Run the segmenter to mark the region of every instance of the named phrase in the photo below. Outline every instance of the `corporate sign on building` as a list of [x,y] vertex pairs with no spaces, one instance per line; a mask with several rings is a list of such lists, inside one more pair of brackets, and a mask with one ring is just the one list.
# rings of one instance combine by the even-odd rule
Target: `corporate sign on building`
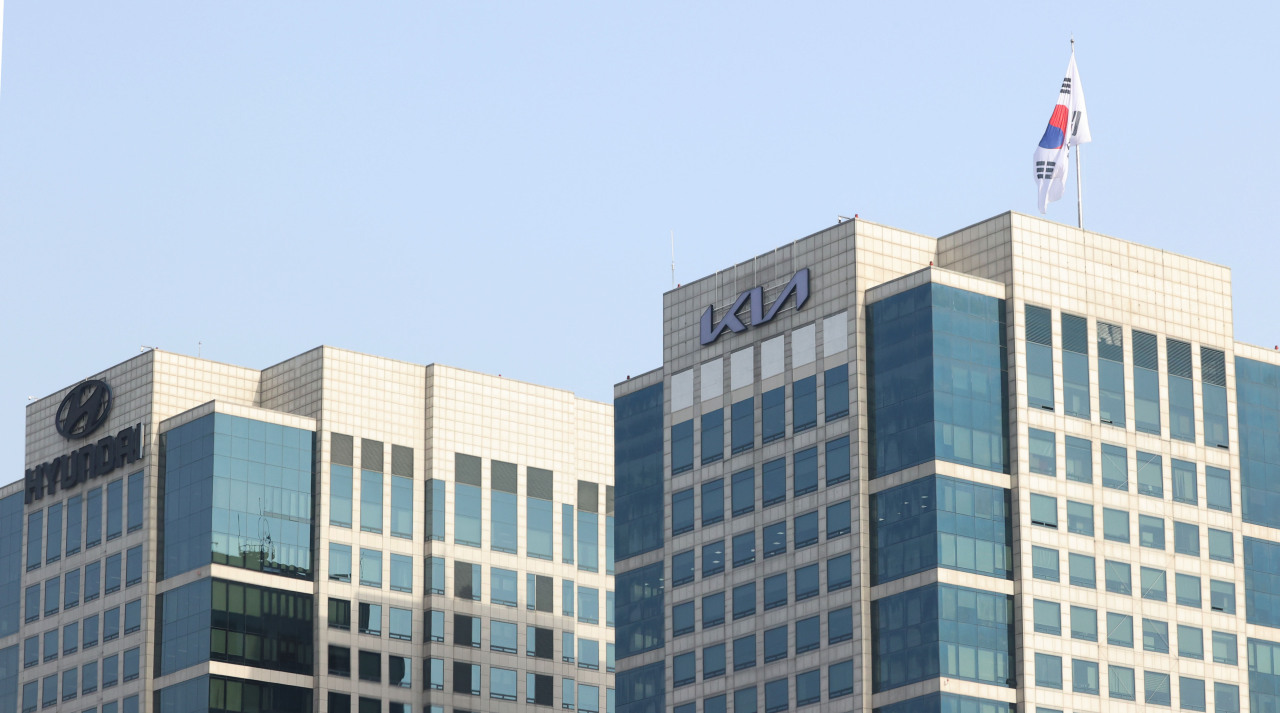
[[700,327],[700,343],[705,346],[714,342],[723,331],[727,329],[735,333],[745,332],[749,325],[744,325],[736,314],[749,300],[750,304],[750,327],[766,323],[774,317],[783,305],[787,298],[794,294],[794,305],[796,310],[800,309],[809,298],[809,268],[803,268],[797,272],[783,288],[771,307],[765,312],[763,287],[756,287],[742,292],[717,325],[713,323],[714,306],[708,306],[701,318]]
[[[141,423],[113,435],[108,434],[96,441],[77,448],[68,454],[26,470],[25,475],[25,503],[30,504],[57,492],[59,488],[65,490],[92,479],[104,476],[125,465],[139,460],[142,455],[143,430]],[[106,382],[99,380],[88,380],[72,388],[61,403],[55,415],[54,425],[59,434],[71,441],[82,440],[93,434],[107,421],[112,403],[112,393]]]

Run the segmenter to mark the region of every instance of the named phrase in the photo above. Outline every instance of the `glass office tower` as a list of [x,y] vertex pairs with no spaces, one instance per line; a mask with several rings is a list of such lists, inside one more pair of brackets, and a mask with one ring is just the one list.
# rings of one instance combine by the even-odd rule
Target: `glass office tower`
[[614,654],[612,408],[553,389],[436,365],[421,366],[324,347],[261,371],[156,351],[147,352],[28,407],[27,477],[0,490],[0,713],[54,710],[81,713],[192,712],[443,713],[447,711],[612,710]]
[[665,294],[663,366],[615,386],[618,594],[618,711],[622,713],[779,713],[787,710],[1000,713],[1174,709],[1226,713],[1275,710],[1280,690],[1280,352],[1233,341],[1229,269],[1010,212],[935,240],[854,219]]

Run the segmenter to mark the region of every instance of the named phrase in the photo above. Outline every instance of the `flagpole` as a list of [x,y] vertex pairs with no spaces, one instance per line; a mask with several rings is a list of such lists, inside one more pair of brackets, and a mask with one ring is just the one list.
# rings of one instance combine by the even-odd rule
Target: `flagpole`
[[1078,228],[1083,229],[1082,191],[1081,186],[1082,185],[1081,174],[1082,170],[1081,165],[1081,147],[1078,143],[1075,147],[1077,195]]

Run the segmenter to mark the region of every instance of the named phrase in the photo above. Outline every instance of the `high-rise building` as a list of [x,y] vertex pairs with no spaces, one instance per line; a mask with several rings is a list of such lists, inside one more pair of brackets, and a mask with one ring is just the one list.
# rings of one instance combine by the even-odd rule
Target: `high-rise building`
[[424,366],[321,347],[261,371],[151,350],[28,406],[25,479],[0,489],[0,713],[42,710],[102,713],[225,711],[292,713],[499,711],[550,709],[604,710],[613,698],[612,408],[567,392],[437,365]]
[[1229,268],[1009,212],[937,239],[853,219],[665,294],[662,368],[619,383],[615,390],[617,506],[619,713],[777,713],[785,710],[986,713],[1175,709],[1224,713],[1274,711],[1280,703],[1280,352],[1234,341]]

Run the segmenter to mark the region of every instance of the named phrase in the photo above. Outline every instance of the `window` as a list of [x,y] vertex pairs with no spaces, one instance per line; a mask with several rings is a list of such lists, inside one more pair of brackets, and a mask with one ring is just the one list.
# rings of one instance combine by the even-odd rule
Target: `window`
[[1066,466],[1066,479],[1077,482],[1092,483],[1093,479],[1092,445],[1091,441],[1066,434],[1064,446]]
[[562,580],[562,616],[574,616],[575,602],[576,599],[574,582],[570,580]]
[[1175,587],[1176,603],[1181,606],[1201,607],[1200,577],[1181,573],[1177,573],[1175,579]]
[[694,530],[694,492],[693,487],[672,493],[672,519],[673,535],[677,535]]
[[331,468],[330,485],[330,524],[334,526],[350,528],[352,524],[353,478],[353,470],[351,466],[332,464]]
[[1225,449],[1229,447],[1228,420],[1225,369],[1225,354],[1221,351],[1201,346],[1203,414],[1205,432],[1204,439],[1205,446],[1210,448],[1217,447]]
[[517,690],[517,671],[495,667],[490,667],[490,697],[499,700],[515,701]]
[[86,603],[98,599],[100,595],[101,587],[101,561],[95,561],[87,564],[84,569],[84,576],[83,585],[84,593],[83,598]]
[[1213,631],[1211,637],[1213,662],[1222,663],[1234,666],[1238,664],[1238,650],[1237,637],[1233,634],[1225,632]]
[[852,607],[833,610],[828,613],[828,644],[835,644],[852,638]]
[[1092,537],[1094,535],[1093,508],[1090,504],[1072,501],[1067,501],[1066,505],[1067,513],[1067,528],[1070,533],[1080,534]]
[[106,532],[107,540],[110,541],[121,536],[123,527],[122,519],[123,515],[123,480],[118,480],[107,485]]
[[383,474],[377,471],[361,470],[361,490],[360,529],[367,532],[378,533],[383,533]]
[[788,626],[784,625],[764,631],[763,637],[764,661],[766,663],[787,658],[788,654]]
[[1138,451],[1137,456],[1138,474],[1137,472],[1138,494],[1159,498],[1163,498],[1163,479],[1162,460],[1161,456]]
[[109,594],[119,590],[121,585],[121,564],[122,556],[120,552],[106,557],[105,574],[105,593]]
[[1086,318],[1065,313],[1061,315],[1064,400],[1064,411],[1068,415],[1085,419],[1090,419],[1089,350]]
[[798,550],[818,542],[818,512],[815,511],[794,517],[795,534],[794,532],[795,540],[794,549]]
[[673,425],[671,429],[672,453],[672,475],[677,474],[693,469],[694,429],[693,423],[691,419]]
[[1135,677],[1134,670],[1130,668],[1112,665],[1108,665],[1109,685],[1109,697],[1123,700],[1135,700]]
[[599,622],[599,594],[598,589],[578,586],[578,612],[577,619],[581,622],[595,624]]
[[685,634],[692,633],[695,629],[695,610],[693,601],[690,601],[672,606],[672,616],[673,636],[680,636]]
[[443,558],[437,557],[428,557],[426,564],[425,572],[427,579],[427,589],[430,594],[445,594],[445,563]]
[[330,645],[328,647],[328,671],[330,675],[340,676],[349,678],[351,673],[351,657],[350,648]]
[[766,444],[780,439],[785,436],[785,404],[784,387],[779,387],[763,393],[762,397],[762,443]]
[[120,629],[120,611],[119,607],[114,607],[106,610],[102,615],[103,625],[103,642],[111,641],[119,637]]
[[701,463],[705,465],[723,459],[724,435],[723,409],[718,409],[701,415]]
[[519,530],[518,501],[518,468],[515,464],[495,460],[491,462],[490,517],[490,547],[493,551],[518,554]]
[[851,463],[849,453],[849,438],[845,436],[827,442],[825,448],[826,453],[825,476],[825,482],[828,487],[849,480],[851,473]]
[[1166,349],[1168,373],[1168,395],[1170,422],[1170,435],[1175,439],[1195,443],[1195,425],[1191,349],[1188,343],[1166,338]]
[[56,628],[44,633],[42,637],[44,653],[43,660],[45,662],[56,660],[59,655],[58,639],[59,633]]
[[1200,628],[1179,624],[1177,628],[1178,648],[1178,656],[1200,660],[1204,659],[1203,632]]
[[573,632],[565,631],[562,634],[562,662],[575,663],[575,651],[576,653],[575,637]]
[[576,688],[574,679],[566,678],[562,678],[562,707],[568,710],[575,710],[575,697]]
[[503,606],[518,607],[518,574],[514,571],[494,567],[490,569],[491,587],[491,602]]
[[119,669],[119,654],[105,657],[102,661],[102,682],[101,687],[103,690],[114,687],[118,683]]
[[455,598],[468,599],[474,601],[482,601],[481,566],[477,564],[455,561],[454,586],[454,594]]
[[1227,470],[1210,466],[1205,466],[1206,484],[1206,498],[1207,506],[1212,509],[1228,512],[1232,512],[1230,472]]
[[815,563],[795,569],[795,601],[799,602],[819,595],[819,565]]
[[529,557],[551,561],[553,557],[553,503],[549,500],[544,500],[530,495],[526,500],[526,552]]
[[1058,518],[1056,498],[1032,493],[1030,497],[1031,524],[1055,529],[1058,527]]
[[[426,486],[426,501],[425,508],[427,539],[442,542],[445,540],[446,506],[445,484],[443,480],[429,479]],[[538,556],[531,552],[531,556]],[[547,505],[548,510],[551,505]]]
[[1071,635],[1073,639],[1097,642],[1098,638],[1097,623],[1097,614],[1095,610],[1071,605],[1070,609],[1071,629]]
[[763,583],[764,599],[764,611],[784,606],[789,603],[788,598],[788,575],[786,571],[782,573],[765,578]]
[[431,658],[424,661],[424,672],[428,688],[432,690],[443,690],[444,686],[444,663],[443,659]]
[[1094,558],[1083,554],[1069,553],[1069,579],[1072,586],[1086,587],[1092,589],[1096,588],[1096,568]]
[[786,520],[782,520],[765,526],[763,531],[764,543],[764,559],[777,555],[786,553],[787,549],[787,524]]
[[531,673],[526,673],[526,703],[544,706],[553,706],[553,677],[549,675]]
[[1143,651],[1165,654],[1169,653],[1169,638],[1167,622],[1143,618]]
[[553,613],[554,609],[554,578],[530,573],[526,575],[526,609],[531,610]]
[[1125,377],[1124,368],[1123,327],[1097,322],[1097,338],[1098,356],[1097,362],[1100,402],[1100,422],[1123,428],[1126,423]]
[[1201,711],[1206,711],[1205,686],[1204,680],[1183,676],[1179,676],[1180,708],[1184,710]]
[[29,586],[25,589],[24,606],[25,618],[25,622],[29,623],[37,620],[41,617],[40,599],[41,585],[37,583]]
[[350,601],[331,597],[328,600],[328,620],[330,628],[349,630],[351,623],[351,608]]
[[762,482],[761,495],[763,508],[785,501],[787,496],[786,459],[780,458],[764,463],[762,470]]
[[94,614],[84,619],[82,629],[82,649],[88,649],[97,646],[99,639],[99,614]]
[[1095,695],[1100,695],[1099,668],[1097,662],[1077,659],[1072,659],[1073,681],[1073,692]]
[[714,542],[702,546],[702,577],[708,577],[723,572],[725,567],[725,557],[724,540]]
[[382,605],[362,602],[358,604],[358,631],[362,634],[367,634],[380,637],[382,633]]
[[827,570],[828,592],[850,587],[852,582],[851,563],[851,557],[849,553],[827,559]]
[[673,687],[679,687],[691,684],[696,681],[696,652],[690,652],[677,655],[673,658],[672,668],[673,674]]
[[54,577],[45,581],[44,586],[44,614],[46,617],[57,613],[60,608],[60,577]]
[[693,550],[687,550],[687,551],[675,554],[672,558],[672,571],[671,580],[672,586],[679,586],[693,581],[695,577],[695,571],[694,562],[695,554]]
[[1144,671],[1144,701],[1149,705],[1171,706],[1171,699],[1170,678],[1168,674],[1149,671]]
[[427,610],[425,618],[425,624],[427,628],[426,635],[427,640],[433,642],[444,642],[445,638],[445,619],[444,612],[439,610]]
[[1144,567],[1140,567],[1141,598],[1159,601],[1167,601],[1167,587],[1165,571]]
[[393,475],[391,479],[391,519],[390,528],[392,537],[413,539],[414,486],[412,478]]
[[1171,477],[1172,497],[1174,501],[1188,503],[1194,505],[1198,504],[1198,487],[1196,469],[1196,464],[1176,459],[1171,459]]
[[793,457],[793,497],[798,497],[816,491],[818,486],[818,470],[817,447],[796,452]]
[[124,611],[124,633],[127,634],[135,632],[139,630],[141,626],[141,599],[126,603]]
[[1055,582],[1060,580],[1058,550],[1036,546],[1032,546],[1032,553],[1033,577]]
[[80,570],[77,569],[64,573],[64,586],[63,609],[70,609],[79,605],[80,593]]
[[1101,445],[1102,481],[1104,487],[1128,491],[1128,452],[1126,448],[1105,443]]
[[1161,431],[1158,354],[1157,339],[1155,335],[1135,330],[1132,333],[1134,393],[1135,397],[1135,429],[1140,432],[1160,435]]
[[851,533],[851,509],[849,499],[826,507],[826,536],[827,540]]
[[389,607],[388,628],[388,635],[390,639],[408,641],[412,641],[412,621],[413,615],[410,610],[393,607]]
[[[480,548],[482,544],[482,492],[479,486],[455,481],[454,490],[455,519],[454,536],[455,543],[466,546]],[[475,458],[474,475],[478,475],[480,458]],[[459,460],[464,457],[461,453],[456,455]]]
[[129,549],[126,553],[125,578],[125,586],[128,587],[142,582],[142,547],[140,545]]
[[1232,614],[1236,614],[1235,583],[1216,580],[1210,580],[1210,598],[1211,610]]
[[749,582],[744,584],[736,586],[733,590],[733,609],[734,621],[754,614],[756,610],[755,582]]
[[1134,643],[1133,634],[1133,619],[1130,615],[1108,612],[1106,616],[1107,642],[1110,645],[1132,648]]
[[712,678],[724,675],[726,670],[726,652],[724,644],[717,644],[703,648],[703,681]]
[[1032,473],[1041,474],[1056,477],[1056,453],[1055,438],[1054,433],[1032,428],[1028,429],[1030,461],[1029,466]]
[[1027,357],[1028,403],[1029,407],[1053,411],[1055,406],[1053,376],[1052,325],[1050,309],[1026,304],[1025,311],[1026,324],[1025,331]]
[[45,563],[51,563],[60,560],[62,553],[62,503],[55,503],[47,508],[46,556]]
[[1213,560],[1228,562],[1234,562],[1234,542],[1232,532],[1208,528],[1208,542],[1209,558]]
[[735,671],[743,670],[755,667],[756,663],[756,639],[754,634],[751,634],[738,638],[733,641],[733,662]]
[[81,666],[81,693],[85,695],[96,692],[98,687],[98,661],[92,661]]
[[[67,655],[75,653],[79,648],[79,621],[64,625],[62,630],[63,646],[62,655]],[[137,616],[140,616],[140,600],[130,604],[137,604]],[[137,630],[136,626],[133,630]]]
[[381,665],[381,656],[379,652],[367,651],[362,650],[358,652],[358,671],[359,679],[364,681],[381,682],[382,678]]
[[1165,549],[1165,543],[1164,522],[1161,518],[1140,514],[1138,518],[1139,536],[1139,544],[1143,547],[1161,550]]
[[1194,524],[1175,521],[1173,525],[1174,531],[1174,552],[1181,554],[1185,554],[1198,557],[1200,553],[1199,527]]
[[140,649],[137,647],[124,651],[122,661],[123,681],[127,682],[139,678]]
[[703,483],[701,487],[701,523],[704,527],[724,520],[724,479],[715,479],[715,480]]
[[382,551],[360,548],[360,585],[381,588],[382,584]]
[[754,511],[755,507],[755,481],[753,468],[736,473],[732,476],[731,499],[732,514],[734,517]]
[[1062,689],[1062,657],[1037,652],[1035,656],[1035,680],[1036,686],[1058,689]]
[[802,379],[796,380],[793,384],[792,390],[793,400],[793,432],[798,433],[816,426],[817,421],[816,400],[816,374]]
[[348,545],[331,542],[329,549],[329,580],[347,582],[351,582],[351,549]]
[[718,592],[713,594],[707,595],[702,598],[702,629],[706,629],[723,624],[725,617],[725,592]]
[[734,536],[732,541],[733,551],[733,563],[734,567],[743,566],[754,562],[756,558],[756,538],[754,529]]
[[750,397],[732,404],[731,409],[731,452],[735,454],[751,450],[754,446],[754,399]]
[[1061,618],[1060,603],[1036,599],[1033,602],[1033,620],[1035,632],[1057,635],[1061,635]]
[[1104,539],[1124,543],[1130,543],[1129,516],[1127,512],[1108,508],[1103,508],[1103,529]]
[[453,645],[475,648],[479,648],[481,644],[481,618],[455,613],[454,618],[454,626]]
[[820,639],[821,617],[816,615],[795,622],[796,655],[820,648]]

